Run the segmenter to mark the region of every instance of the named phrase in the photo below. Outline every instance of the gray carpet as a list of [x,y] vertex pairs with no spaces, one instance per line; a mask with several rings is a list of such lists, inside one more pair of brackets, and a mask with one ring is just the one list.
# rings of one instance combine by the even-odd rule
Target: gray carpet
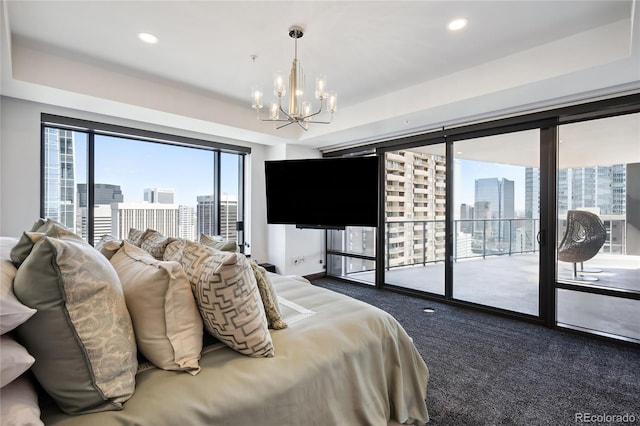
[[[326,278],[312,281],[315,285],[343,293],[376,306],[392,314],[412,337],[430,371],[430,377],[427,394],[427,403],[432,425],[577,425],[588,419],[592,425],[640,424],[640,347],[599,340],[489,314]],[[423,313],[425,307],[434,308],[434,313]]]

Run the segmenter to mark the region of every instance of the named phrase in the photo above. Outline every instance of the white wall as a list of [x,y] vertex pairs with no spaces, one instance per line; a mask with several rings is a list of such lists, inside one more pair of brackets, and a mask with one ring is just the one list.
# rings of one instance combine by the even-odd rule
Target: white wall
[[[0,235],[5,236],[19,237],[25,229],[30,229],[39,216],[40,206],[40,173],[41,113],[47,113],[177,135],[215,141],[220,140],[211,136],[143,123],[37,103],[3,96],[0,100]],[[266,261],[272,257],[280,257],[278,253],[270,254],[267,242],[267,231],[265,207],[264,161],[266,146],[237,142],[237,145],[250,146],[252,151],[247,172],[247,185],[248,189],[246,238],[250,245],[250,252],[253,258],[259,261]],[[285,250],[284,244],[273,249]]]
[[[325,230],[299,229],[292,225],[267,225],[268,245],[270,258],[266,261],[275,265],[278,273],[285,275],[307,275],[324,272]],[[282,145],[268,148],[265,160],[274,160],[314,158],[321,158],[321,153],[316,149],[298,145]],[[304,261],[294,264],[292,260],[294,258],[304,258]],[[264,176],[264,161],[261,168]]]

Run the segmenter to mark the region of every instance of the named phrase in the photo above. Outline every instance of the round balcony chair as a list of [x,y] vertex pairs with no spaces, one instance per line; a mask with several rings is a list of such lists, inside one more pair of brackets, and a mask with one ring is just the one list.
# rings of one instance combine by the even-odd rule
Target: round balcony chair
[[[558,260],[565,262],[573,263],[573,279],[578,280],[577,262],[581,264],[581,272],[584,272],[583,263],[596,255],[604,244],[606,237],[606,230],[600,218],[595,214],[587,211],[577,210],[569,210],[567,213],[567,228],[562,240],[558,248]],[[594,281],[598,279],[594,277],[588,277],[581,274],[579,279],[585,281],[589,280]]]

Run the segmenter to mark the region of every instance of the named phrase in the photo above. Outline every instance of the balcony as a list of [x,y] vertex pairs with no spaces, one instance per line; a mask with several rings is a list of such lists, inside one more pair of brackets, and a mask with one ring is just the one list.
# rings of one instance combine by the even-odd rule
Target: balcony
[[[453,299],[460,300],[534,316],[539,316],[539,250],[536,238],[539,228],[538,219],[511,219],[507,220],[454,220],[453,281]],[[402,235],[386,236],[385,241],[393,240],[393,246],[386,247],[384,270],[385,284],[440,295],[445,294],[445,245],[443,229],[446,222],[442,220],[391,221],[386,224],[387,230],[400,228],[413,230]],[[600,331],[640,341],[640,311],[638,301],[557,288],[557,322],[576,328]],[[560,262],[556,265],[556,281],[562,285],[575,285],[640,294],[640,255],[627,253],[626,245],[615,244],[609,231],[607,240],[598,254],[583,264],[584,272],[573,278],[572,264]],[[375,284],[374,262],[369,271],[345,271],[343,277],[370,284]],[[606,230],[624,228],[624,224],[605,221]]]

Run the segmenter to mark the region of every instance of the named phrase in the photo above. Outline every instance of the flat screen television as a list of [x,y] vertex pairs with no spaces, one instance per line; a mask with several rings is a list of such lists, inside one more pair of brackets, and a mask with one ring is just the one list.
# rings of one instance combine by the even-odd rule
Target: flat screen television
[[374,156],[360,157],[265,161],[267,224],[293,224],[300,228],[343,229],[347,226],[362,226],[373,227],[377,226],[378,201],[378,157]]

